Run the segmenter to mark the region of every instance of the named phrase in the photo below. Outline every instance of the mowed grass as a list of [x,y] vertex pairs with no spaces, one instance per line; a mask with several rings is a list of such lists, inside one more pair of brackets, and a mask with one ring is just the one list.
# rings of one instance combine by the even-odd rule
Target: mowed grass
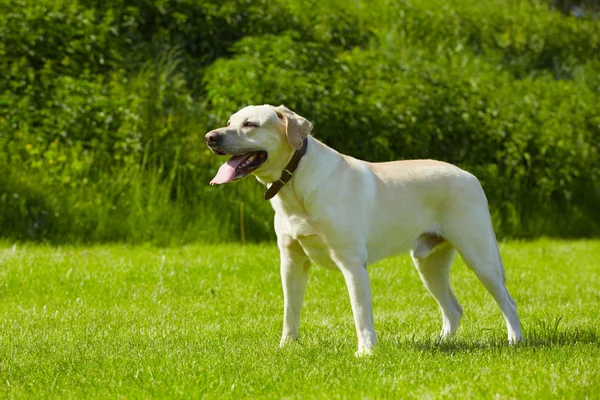
[[0,398],[78,397],[145,398],[150,397],[197,398],[587,398],[600,397],[600,241],[542,241],[525,243],[513,242],[501,244],[510,291],[516,300],[527,341],[513,348],[506,344],[506,330],[499,308],[459,257],[455,262],[452,275],[453,287],[466,312],[456,338],[446,344],[435,341],[442,324],[437,305],[424,288],[407,255],[393,258],[369,267],[373,287],[375,321],[379,343],[374,356],[357,359],[355,330],[345,284],[340,273],[316,267],[311,269],[301,327],[301,341],[282,350],[278,348],[282,317],[282,296],[278,266],[278,253],[275,245],[215,246],[196,245],[167,249],[118,245],[87,247],[53,247],[3,244],[0,252]]

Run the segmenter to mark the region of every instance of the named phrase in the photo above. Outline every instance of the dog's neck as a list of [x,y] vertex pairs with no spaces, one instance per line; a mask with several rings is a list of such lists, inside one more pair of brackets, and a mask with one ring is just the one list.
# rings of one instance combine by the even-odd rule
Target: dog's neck
[[269,200],[274,197],[293,176],[293,174],[297,168],[299,163],[301,159],[305,154],[308,146],[308,138],[304,138],[301,148],[295,151],[290,161],[286,165],[283,170],[278,180],[275,181],[270,185],[265,193],[264,198],[265,200]]
[[334,170],[342,160],[342,156],[337,152],[311,136],[308,136],[308,143],[305,155],[301,158],[299,163],[291,178],[270,201],[275,210],[281,207],[288,208],[304,204],[307,198],[316,190],[327,181]]

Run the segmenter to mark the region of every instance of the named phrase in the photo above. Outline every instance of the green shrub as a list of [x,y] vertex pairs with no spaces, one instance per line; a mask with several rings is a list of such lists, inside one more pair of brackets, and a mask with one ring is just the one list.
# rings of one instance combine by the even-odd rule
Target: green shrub
[[270,206],[262,200],[262,187],[251,179],[219,188],[206,185],[222,161],[207,150],[202,136],[208,129],[222,125],[229,115],[247,104],[283,103],[314,121],[316,136],[341,151],[372,162],[406,158],[436,158],[459,164],[482,179],[500,235],[523,237],[541,235],[580,236],[600,233],[600,30],[597,20],[571,18],[532,1],[390,1],[206,0],[75,0],[6,0],[0,4],[0,201],[0,225],[3,237],[57,241],[152,241],[165,244],[193,241],[239,240],[242,207],[248,241],[273,237]]
[[[296,42],[289,36],[246,38],[235,48],[240,54],[234,58],[215,63],[207,72],[207,96],[217,115],[222,118],[245,103],[285,103],[311,119],[315,125],[314,134],[340,151],[371,161],[411,158],[431,158],[449,161],[474,172],[481,178],[493,206],[499,208],[501,233],[529,237],[540,232],[561,234],[573,213],[582,214],[582,220],[577,222],[577,234],[597,232],[597,215],[589,206],[600,201],[597,192],[584,189],[598,185],[599,167],[597,109],[592,106],[600,101],[598,92],[590,89],[582,82],[557,80],[547,74],[516,81],[509,72],[498,72],[493,64],[483,63],[476,55],[451,56],[440,59],[407,46],[393,57],[386,57],[374,50],[332,53],[316,43]],[[548,220],[541,230],[537,221],[531,229],[522,225],[528,220]]]

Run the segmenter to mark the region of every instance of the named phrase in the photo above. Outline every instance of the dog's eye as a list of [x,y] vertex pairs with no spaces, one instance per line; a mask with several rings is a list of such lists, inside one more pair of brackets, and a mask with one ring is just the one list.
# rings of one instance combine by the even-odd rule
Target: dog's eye
[[227,127],[231,126],[230,125],[230,121],[227,122]]
[[245,127],[251,128],[252,127],[256,127],[257,125],[249,121],[247,121],[242,125]]

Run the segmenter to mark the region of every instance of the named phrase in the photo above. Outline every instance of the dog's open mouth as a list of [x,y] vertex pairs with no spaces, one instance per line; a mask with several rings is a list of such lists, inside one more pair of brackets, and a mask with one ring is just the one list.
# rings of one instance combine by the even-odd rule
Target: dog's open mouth
[[264,151],[256,151],[240,155],[236,155],[232,157],[220,167],[215,177],[211,180],[210,184],[221,184],[240,179],[246,176],[259,167],[267,160],[267,153]]

